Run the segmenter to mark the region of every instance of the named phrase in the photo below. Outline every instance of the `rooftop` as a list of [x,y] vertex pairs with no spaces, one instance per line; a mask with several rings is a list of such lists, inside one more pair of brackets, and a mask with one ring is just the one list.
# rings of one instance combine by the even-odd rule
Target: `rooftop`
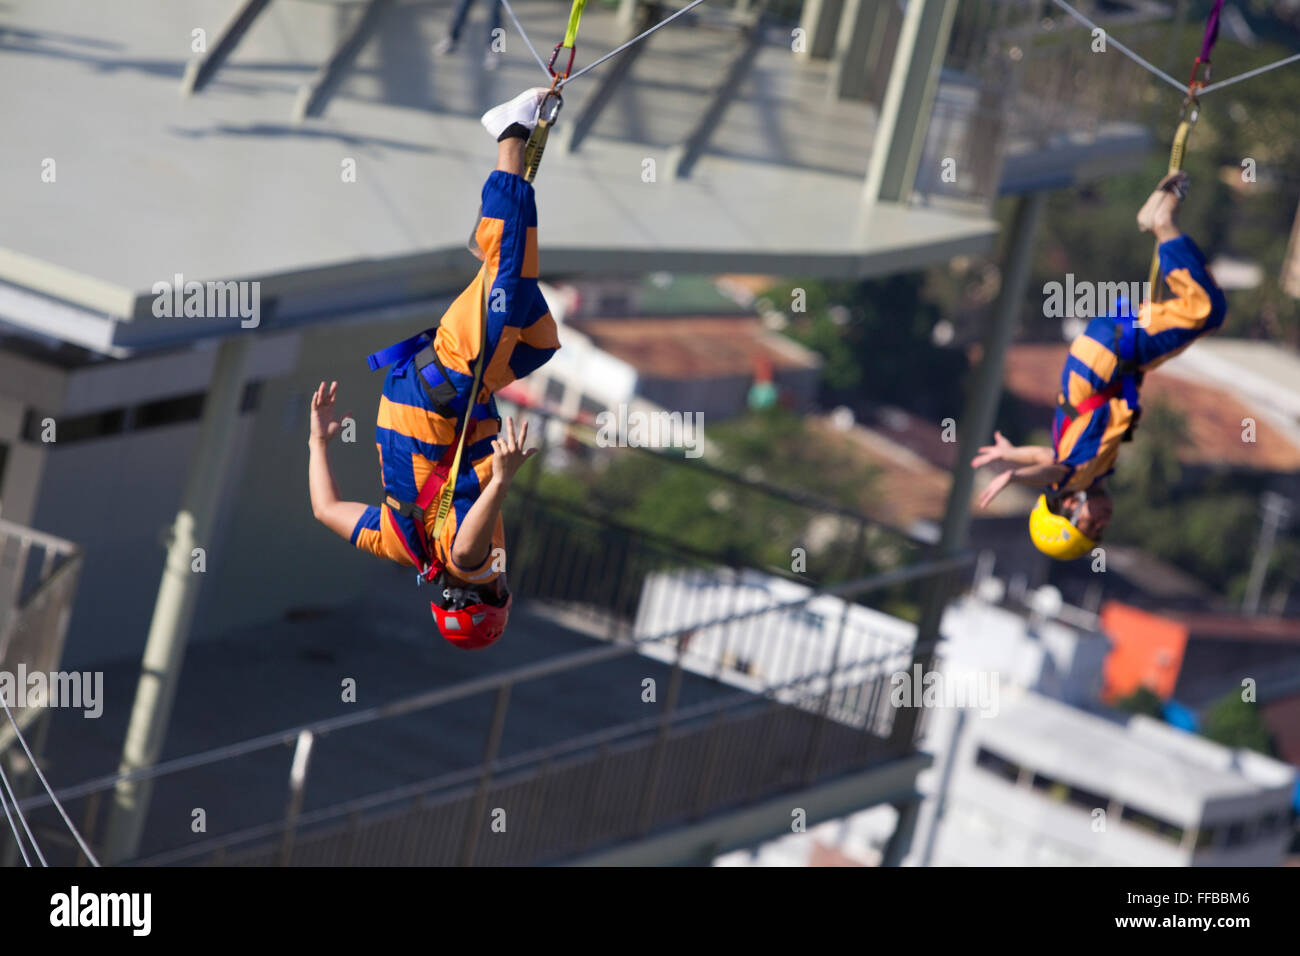
[[576,319],[567,323],[589,337],[598,347],[635,367],[641,375],[654,378],[685,379],[731,376],[753,376],[761,363],[767,363],[775,371],[819,368],[822,362],[816,354],[785,337],[767,330],[757,318],[745,316],[730,317],[667,317],[600,319]]
[[1256,794],[1274,788],[1290,788],[1294,778],[1294,769],[1249,751],[1230,749],[1137,714],[1122,723],[1084,712],[1034,693],[1009,689],[998,720],[981,722],[981,738],[1007,759],[1019,759],[1045,775],[1106,793],[1126,804],[1160,811],[1162,816],[1178,819],[1198,818],[1204,801]]
[[[6,90],[6,135],[0,142],[0,166],[31,173],[0,178],[0,293],[0,314],[9,322],[103,351],[231,332],[231,327],[152,317],[153,285],[181,273],[188,280],[260,279],[262,300],[280,299],[279,322],[306,321],[362,303],[434,294],[466,280],[474,262],[463,248],[495,147],[476,121],[482,110],[540,79],[539,69],[512,31],[499,70],[487,73],[476,55],[432,56],[449,12],[443,5],[394,4],[339,85],[323,116],[295,125],[291,119],[298,95],[350,27],[344,5],[285,1],[261,14],[207,89],[188,99],[179,94],[193,30],[201,26],[214,43],[230,10],[197,0],[89,5],[73,0],[13,0],[0,36],[0,86]],[[672,178],[668,151],[702,115],[736,37],[686,22],[657,33],[577,153],[553,144],[538,182],[543,270],[548,273],[763,270],[833,275],[878,275],[989,249],[997,227],[990,219],[885,203],[864,211],[861,200],[873,108],[829,98],[826,63],[792,61],[780,30],[767,35],[752,75],[714,133],[708,152],[688,179]],[[580,64],[613,47],[620,34],[612,11],[596,8],[585,16]],[[562,29],[562,11],[544,0],[520,0],[519,17],[539,44]],[[564,112],[572,122],[596,89],[599,71],[573,84]],[[13,297],[24,291],[55,297],[60,303]],[[659,164],[653,182],[642,179],[646,159]],[[43,182],[47,157],[57,178]],[[485,29],[476,9],[469,30]],[[355,183],[340,174],[355,162]]]

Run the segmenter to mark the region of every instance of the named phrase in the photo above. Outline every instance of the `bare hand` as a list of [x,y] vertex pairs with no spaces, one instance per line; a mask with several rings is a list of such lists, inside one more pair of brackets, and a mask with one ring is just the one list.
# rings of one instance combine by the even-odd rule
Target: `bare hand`
[[978,503],[980,508],[987,508],[997,496],[1009,483],[1014,471],[1008,470],[996,475],[981,494]]
[[492,442],[493,456],[492,474],[493,480],[499,481],[508,486],[514,475],[525,461],[537,453],[538,448],[524,449],[529,424],[525,420],[517,437],[512,417],[507,417],[505,421],[505,430]]
[[1004,460],[1008,452],[1016,448],[998,430],[995,434],[995,444],[988,446],[982,446],[971,464],[973,468],[978,468],[984,465]]
[[311,440],[317,440],[327,443],[337,436],[342,431],[342,423],[333,416],[338,387],[337,380],[329,386],[328,392],[322,381],[311,400]]

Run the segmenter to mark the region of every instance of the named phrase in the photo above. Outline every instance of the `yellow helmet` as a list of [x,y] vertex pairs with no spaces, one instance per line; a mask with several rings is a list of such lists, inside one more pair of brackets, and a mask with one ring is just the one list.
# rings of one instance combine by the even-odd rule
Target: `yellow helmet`
[[1040,495],[1029,519],[1029,532],[1034,545],[1043,553],[1057,560],[1067,561],[1076,559],[1089,553],[1095,546],[1095,542],[1076,528],[1069,519],[1052,511],[1049,507],[1045,495]]

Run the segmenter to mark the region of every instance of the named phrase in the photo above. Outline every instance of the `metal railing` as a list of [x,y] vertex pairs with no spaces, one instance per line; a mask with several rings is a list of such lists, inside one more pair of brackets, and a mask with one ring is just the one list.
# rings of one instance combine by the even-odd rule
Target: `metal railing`
[[[81,553],[74,543],[0,519],[0,672],[15,674],[21,669],[28,673],[48,673],[58,668],[61,657],[81,562]],[[24,731],[40,714],[44,707],[21,697],[9,702],[18,724]],[[9,722],[0,718],[0,756],[16,738]]]
[[[1092,51],[1089,30],[1039,0],[997,0],[997,2],[959,4],[915,188],[918,199],[947,198],[991,204],[1002,188],[1003,165],[1008,152],[1028,153],[1076,147],[1095,140],[1109,125],[1142,123],[1147,117],[1146,78],[1136,75],[1116,52],[1111,59]],[[1107,26],[1121,28],[1126,45],[1151,48],[1170,25],[1171,8],[1154,3],[1134,1],[1127,10],[1116,8],[1105,14]],[[956,182],[945,179],[945,159],[955,162]]]
[[[568,590],[578,578],[598,579],[594,568],[568,561],[569,580],[539,571],[511,577],[512,590],[534,614],[580,615],[606,643],[511,670],[173,760],[123,778],[113,774],[58,791],[93,843],[103,796],[121,779],[156,778],[155,807],[168,786],[188,799],[213,787],[261,786],[289,770],[289,800],[278,815],[266,800],[259,821],[242,807],[222,808],[238,828],[139,859],[141,866],[182,863],[430,865],[546,862],[618,842],[850,771],[897,759],[912,750],[913,735],[897,736],[888,697],[890,675],[906,669],[912,653],[907,635],[856,618],[867,610],[851,601],[968,567],[969,559],[923,564],[818,590],[770,577],[787,591],[764,603],[751,599],[713,617],[707,605],[685,596],[674,613],[660,605],[656,614],[690,623],[648,632],[647,581],[658,575],[705,575],[718,587],[758,582],[758,572],[712,569],[634,536],[611,550],[610,584],[582,597]],[[482,727],[481,751],[419,760],[441,772],[371,795],[304,810],[310,780],[349,774],[347,762],[365,728],[389,734],[418,733],[426,740],[434,711],[440,728]],[[536,732],[538,697],[565,700],[579,687],[595,699],[609,686],[614,666],[640,656],[661,687],[645,718],[611,721],[594,716],[586,730],[551,734]],[[573,538],[554,538],[563,518],[534,501],[535,541],[566,549]],[[510,835],[493,832],[489,812],[501,808],[511,814]],[[798,642],[789,639],[792,614],[806,617]],[[39,810],[49,802],[42,796],[24,802],[24,810]],[[282,747],[296,745],[291,769],[285,767]],[[530,561],[543,566],[550,551],[538,550]],[[577,521],[572,535],[593,530]]]

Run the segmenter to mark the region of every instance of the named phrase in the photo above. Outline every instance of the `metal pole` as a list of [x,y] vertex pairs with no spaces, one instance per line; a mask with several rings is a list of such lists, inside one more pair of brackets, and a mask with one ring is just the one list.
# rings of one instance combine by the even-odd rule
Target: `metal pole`
[[1245,614],[1254,615],[1258,613],[1258,607],[1275,543],[1277,533],[1290,514],[1290,501],[1282,496],[1273,492],[1265,492],[1262,498],[1263,521],[1243,604]]
[[677,655],[671,675],[668,696],[657,732],[648,777],[638,812],[637,833],[642,835],[649,830],[653,821],[653,810],[666,753],[668,738],[680,694],[683,677],[682,655],[690,636],[689,632],[677,638]]
[[[191,570],[194,548],[208,545],[237,430],[249,338],[237,334],[223,340],[218,353],[188,480],[174,524],[142,663],[140,677],[119,769],[122,775],[153,765],[158,759],[164,743],[177,684],[199,594],[201,577]],[[103,852],[104,862],[111,865],[132,858],[138,851],[152,791],[152,780],[122,781],[117,784]]]
[[[1016,329],[1032,263],[1033,243],[1046,194],[1034,191],[1019,198],[1012,228],[1001,292],[985,339],[983,357],[962,418],[957,455],[937,555],[938,559],[961,553],[967,545],[974,474],[968,462],[993,429],[1001,393],[1004,357]],[[942,615],[950,595],[952,574],[935,576],[924,598],[909,674],[920,664],[922,674],[931,669]],[[915,731],[920,708],[904,708],[897,717],[893,731],[896,741],[906,746]]]
[[492,765],[498,756],[512,685],[508,682],[501,685],[496,696],[496,703],[482,762],[482,771],[468,820],[459,865],[464,866],[472,865],[479,834],[483,825],[483,814],[492,778]]
[[314,738],[310,731],[304,730],[299,733],[290,773],[290,795],[286,809],[284,832],[281,844],[279,866],[289,866],[295,838],[297,820],[300,814],[305,792],[305,784]]

